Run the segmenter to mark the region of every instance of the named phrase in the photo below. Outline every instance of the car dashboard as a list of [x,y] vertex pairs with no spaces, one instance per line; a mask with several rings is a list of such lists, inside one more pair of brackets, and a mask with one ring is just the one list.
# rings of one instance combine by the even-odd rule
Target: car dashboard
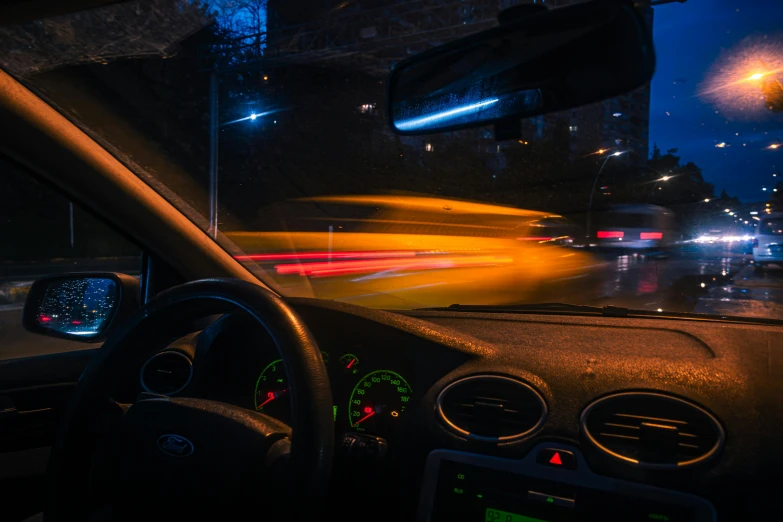
[[[588,316],[434,311],[386,312],[329,301],[293,298],[290,302],[316,338],[330,377],[337,446],[327,511],[334,517],[368,516],[374,520],[542,522],[750,520],[768,518],[775,510],[783,452],[777,438],[783,421],[783,403],[779,394],[783,368],[780,327],[711,321],[613,318]],[[265,330],[242,315],[226,315],[210,321],[196,332],[153,348],[122,392],[129,398],[141,393],[202,397],[239,405],[286,421],[290,419],[286,375],[275,347]]]

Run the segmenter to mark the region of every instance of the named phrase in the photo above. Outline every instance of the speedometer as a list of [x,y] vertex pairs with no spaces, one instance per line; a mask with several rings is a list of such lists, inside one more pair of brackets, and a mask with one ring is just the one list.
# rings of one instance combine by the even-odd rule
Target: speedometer
[[398,425],[401,416],[406,410],[411,400],[411,388],[405,379],[397,373],[389,370],[378,370],[365,375],[355,386],[350,397],[348,410],[350,425],[355,431],[385,434],[393,432]]

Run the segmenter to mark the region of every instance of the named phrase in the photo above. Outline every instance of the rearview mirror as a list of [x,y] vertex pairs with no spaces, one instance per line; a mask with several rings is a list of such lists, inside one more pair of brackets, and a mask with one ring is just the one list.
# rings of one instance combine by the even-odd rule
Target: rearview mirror
[[31,287],[26,299],[23,314],[23,325],[29,331],[43,335],[85,342],[97,342],[105,338],[112,324],[138,307],[138,281],[134,278],[122,274],[108,273],[88,273],[51,276],[36,280]]
[[500,26],[433,49],[399,63],[389,75],[387,117],[391,127],[397,134],[412,135],[448,131],[506,121],[519,128],[518,119],[572,108],[623,94],[650,81],[655,70],[655,58],[651,34],[640,13],[629,0],[597,0],[550,10],[518,6],[502,12]]

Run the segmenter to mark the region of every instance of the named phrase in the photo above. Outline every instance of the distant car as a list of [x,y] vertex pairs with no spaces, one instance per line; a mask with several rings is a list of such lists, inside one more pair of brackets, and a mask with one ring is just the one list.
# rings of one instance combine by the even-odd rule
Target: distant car
[[615,205],[597,216],[592,239],[595,245],[602,249],[614,249],[656,251],[663,249],[672,242],[674,234],[674,213],[670,210],[660,206],[641,204]]
[[772,213],[762,218],[760,221],[753,245],[753,258],[756,266],[762,268],[771,263],[783,265],[783,213]]

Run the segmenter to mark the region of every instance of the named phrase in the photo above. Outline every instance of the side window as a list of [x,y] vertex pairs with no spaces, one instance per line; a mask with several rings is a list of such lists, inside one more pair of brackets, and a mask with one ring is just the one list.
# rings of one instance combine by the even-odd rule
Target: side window
[[89,345],[70,341],[44,337],[26,332],[21,325],[22,310],[27,291],[34,280],[42,276],[75,271],[116,271],[136,276],[140,272],[141,250],[110,227],[52,188],[38,181],[26,172],[4,160],[0,159],[0,287],[0,360],[17,358],[71,350],[86,349]]

